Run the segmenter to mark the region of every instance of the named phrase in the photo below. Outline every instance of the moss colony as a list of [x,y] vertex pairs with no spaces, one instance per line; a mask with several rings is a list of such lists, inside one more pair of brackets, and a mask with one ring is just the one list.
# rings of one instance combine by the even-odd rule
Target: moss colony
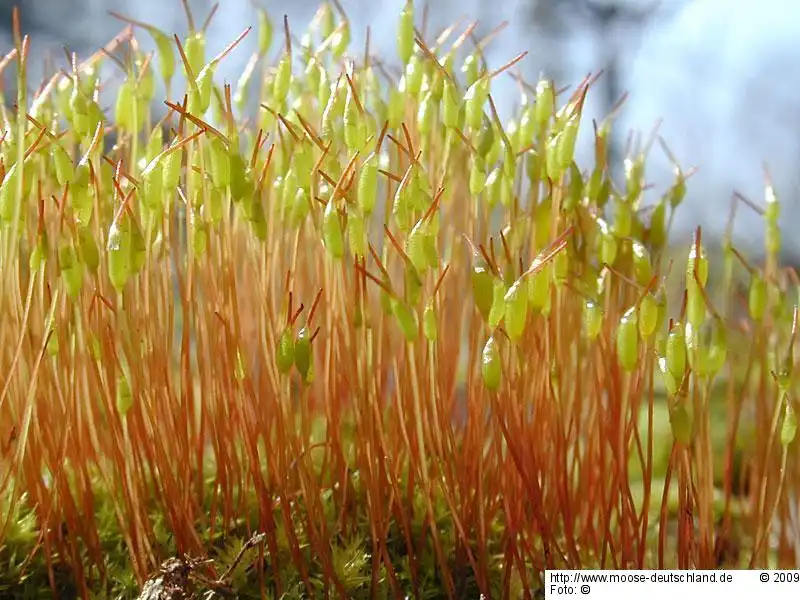
[[[574,153],[590,77],[569,91],[522,79],[518,56],[489,72],[473,25],[427,35],[410,2],[401,13],[396,34],[401,68],[350,44],[350,24],[340,7],[324,4],[301,40],[257,9],[257,24],[224,49],[207,47],[203,27],[174,38],[148,25],[132,22],[105,50],[81,64],[75,57],[32,95],[26,77],[28,39],[19,34],[1,66],[16,77],[16,97],[6,97],[2,120],[0,206],[0,593],[3,597],[134,598],[164,560],[214,559],[185,575],[180,594],[234,589],[243,598],[531,598],[540,593],[545,567],[682,568],[798,566],[796,522],[800,467],[796,441],[794,357],[798,278],[779,266],[779,201],[767,178],[766,203],[748,202],[767,226],[764,264],[751,264],[726,237],[720,249],[698,232],[686,248],[668,247],[668,233],[691,174],[677,166],[672,187],[648,191],[644,164],[655,138],[631,149],[619,187],[611,182],[607,157],[611,119],[594,125],[594,165],[576,165]],[[214,76],[219,63],[247,36],[258,38],[258,49],[234,87]],[[499,77],[516,79],[521,97],[512,119],[500,121],[491,88]],[[112,88],[113,106],[99,105],[99,90]],[[136,38],[155,40],[154,53],[143,52]],[[257,96],[258,113],[245,110]]]

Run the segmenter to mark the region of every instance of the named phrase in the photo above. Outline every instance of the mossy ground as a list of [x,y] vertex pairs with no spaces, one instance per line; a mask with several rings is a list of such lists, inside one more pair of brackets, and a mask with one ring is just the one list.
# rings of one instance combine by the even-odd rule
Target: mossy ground
[[[0,597],[19,598],[52,598],[49,567],[37,543],[36,524],[28,502],[24,499],[18,505],[7,535],[0,548]],[[99,479],[96,484],[95,515],[103,553],[103,572],[93,570],[82,575],[94,598],[135,598],[140,589],[130,563],[130,558],[109,496]],[[348,584],[348,598],[371,598],[372,571],[371,567],[372,543],[359,486],[358,472],[351,473],[353,506],[358,507],[353,521],[331,535],[331,544],[342,580]],[[235,571],[233,584],[240,598],[260,598],[262,577],[269,597],[276,597],[280,588],[286,599],[307,597],[300,574],[294,565],[285,532],[277,536],[287,542],[275,558],[253,549]],[[212,525],[206,517],[195,524],[197,533],[221,571],[232,561],[240,547],[251,535],[246,523],[259,523],[258,507],[253,505],[245,493],[237,502],[240,507],[226,524],[220,514]],[[418,543],[421,598],[447,598],[425,525],[425,510],[420,499],[415,499],[406,509],[417,516],[412,525]],[[457,534],[447,516],[447,506],[439,505],[438,535],[450,557],[459,598],[479,598],[480,592],[473,574],[456,545]],[[654,409],[654,466],[652,488],[663,490],[665,472],[673,439],[664,398],[657,398]],[[395,525],[390,536],[390,555],[401,585],[411,594],[410,564],[402,532]],[[157,542],[152,552],[160,559],[175,556],[177,551],[164,515],[154,511],[151,516]],[[75,575],[56,555],[52,567],[55,586],[60,598],[77,598],[80,594]],[[310,579],[323,589],[323,571],[310,548],[301,541]],[[642,504],[644,487],[640,472],[633,468],[630,472],[632,493],[637,506]],[[492,582],[498,597],[503,597],[504,558],[501,554],[494,558],[497,578]],[[302,498],[292,503],[297,535],[302,537],[305,526]],[[657,521],[660,499],[651,497],[651,538],[654,548],[658,538]],[[725,440],[724,418],[716,418],[714,445],[718,452],[724,452]],[[385,571],[377,575],[377,598],[392,598]],[[677,489],[673,486],[668,504],[673,525],[678,507]],[[498,521],[491,526],[497,551],[505,524]],[[213,486],[205,492],[204,514],[213,513]],[[646,435],[647,410],[642,408],[639,426],[642,434]],[[744,552],[739,561],[734,558],[724,566],[744,569]],[[85,563],[90,563],[85,545],[74,549]],[[721,492],[714,510],[719,515],[724,510]],[[521,585],[516,580],[516,597],[522,597]],[[724,416],[724,406],[716,409],[716,417]],[[275,571],[280,573],[280,585],[275,582]],[[535,582],[538,575],[532,571],[528,575]],[[336,522],[336,515],[330,513],[330,522]],[[215,467],[209,460],[208,469],[211,473]],[[330,498],[335,490],[329,489],[326,496]],[[213,476],[209,476],[209,485],[213,485]],[[589,568],[591,557],[585,557]],[[721,473],[716,482],[721,486]]]

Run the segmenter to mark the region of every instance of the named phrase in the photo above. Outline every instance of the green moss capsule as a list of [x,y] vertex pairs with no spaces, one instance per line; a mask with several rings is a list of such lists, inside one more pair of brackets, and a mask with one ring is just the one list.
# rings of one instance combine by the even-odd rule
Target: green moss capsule
[[471,156],[471,162],[469,176],[469,189],[471,194],[476,196],[482,192],[486,184],[487,179],[486,168],[486,164],[483,158],[476,154]]
[[33,249],[29,258],[29,267],[31,272],[34,273],[38,271],[46,262],[48,257],[49,247],[48,237],[45,229],[37,238],[37,241]]
[[700,350],[699,363],[700,368],[698,374],[702,376],[715,376],[722,370],[726,362],[728,346],[725,324],[716,318],[712,322],[708,323],[703,329],[702,340],[702,345]]
[[79,256],[80,260],[88,269],[94,275],[99,267],[99,251],[93,233],[89,227],[80,227],[78,230]]
[[406,296],[406,301],[412,306],[416,305],[421,296],[423,282],[419,273],[413,265],[408,265],[404,271],[405,290]]
[[635,159],[629,158],[624,159],[624,165],[625,181],[628,200],[632,202],[638,200],[643,188],[644,176],[644,167],[643,156],[639,155]]
[[494,291],[494,276],[485,264],[477,264],[472,271],[471,278],[474,300],[479,312],[484,320],[488,320],[493,303]]
[[248,221],[255,236],[262,242],[266,240],[267,232],[267,223],[265,211],[260,199],[256,196],[250,201],[250,207],[246,216]]
[[213,87],[213,78],[215,69],[213,64],[209,63],[200,70],[195,80],[195,86],[189,96],[189,108],[190,112],[199,115],[205,114],[210,107]]
[[70,190],[69,201],[72,208],[75,213],[76,219],[81,225],[87,225],[93,213],[94,207],[93,195],[90,185],[90,171],[88,162],[80,162],[76,170],[73,182]]
[[528,215],[524,215],[517,218],[514,223],[510,223],[503,228],[502,232],[512,254],[518,254],[530,235],[531,223],[531,219]]
[[424,66],[418,54],[413,54],[406,66],[404,71],[403,80],[405,92],[415,99],[419,98],[424,70]]
[[224,210],[224,203],[223,192],[218,189],[211,189],[207,192],[204,204],[202,208],[202,214],[208,222],[214,225],[218,225],[221,222]]
[[484,115],[484,106],[489,96],[490,90],[489,78],[484,77],[471,84],[467,90],[464,97],[466,123],[471,129],[477,131],[481,126]]
[[205,63],[205,56],[206,44],[205,35],[199,31],[191,34],[186,40],[184,44],[184,49],[189,66],[194,76],[197,76]]
[[569,267],[570,249],[567,247],[555,256],[552,262],[552,271],[553,281],[556,286],[559,287],[563,286],[569,279]]
[[291,69],[291,56],[287,54],[283,56],[278,65],[273,82],[273,98],[279,103],[284,102],[288,94],[290,88],[292,76]]
[[545,149],[545,154],[544,159],[547,177],[553,181],[560,181],[563,174],[564,170],[559,160],[559,147],[561,143],[561,139],[563,134],[560,132],[548,140]]
[[601,262],[606,265],[613,266],[616,260],[617,254],[617,241],[611,233],[607,231],[601,231],[600,238],[600,242],[601,246],[600,253]]
[[764,215],[765,221],[769,224],[776,225],[780,214],[780,205],[773,185],[769,184],[765,188],[765,208]]
[[522,336],[524,332],[527,320],[528,306],[528,292],[524,280],[517,280],[508,290],[504,296],[505,306],[505,316],[504,314],[506,332],[512,342],[518,341]]
[[428,269],[428,258],[426,254],[424,245],[426,230],[426,224],[421,219],[412,229],[405,243],[405,250],[415,268],[423,275]]
[[569,118],[561,134],[558,139],[557,152],[557,160],[559,168],[559,173],[563,174],[572,162],[574,157],[579,127],[579,121],[580,115],[577,111],[574,115]]
[[793,342],[790,342],[788,349],[780,364],[777,374],[776,372],[778,385],[780,390],[785,393],[790,389],[793,382],[794,348]]
[[238,152],[233,152],[230,157],[230,163],[231,177],[229,189],[230,189],[231,197],[234,202],[238,202],[244,198],[250,198],[254,194],[255,186],[251,172],[243,156]]
[[155,208],[163,206],[163,201],[164,197],[163,190],[163,168],[158,159],[154,159],[143,172],[141,177],[142,181],[142,186],[140,190],[141,198],[142,202],[149,208]]
[[325,247],[333,258],[338,260],[342,258],[344,254],[344,240],[342,226],[338,212],[332,199],[326,205],[323,216],[323,242]]
[[433,299],[432,299],[427,302],[423,315],[423,332],[427,340],[431,342],[436,342],[438,338],[438,323],[436,311]]
[[281,211],[290,211],[294,200],[295,194],[298,188],[298,184],[296,172],[294,165],[291,165],[281,183],[279,192]]
[[320,24],[320,32],[323,39],[326,39],[333,34],[336,26],[336,19],[330,3],[326,1],[322,3],[319,10]]
[[291,328],[287,327],[282,332],[278,340],[276,351],[276,363],[278,370],[281,374],[287,374],[291,369],[295,360],[295,342],[293,333]]
[[582,318],[584,334],[589,341],[594,341],[599,335],[602,325],[603,313],[601,308],[594,300],[587,300],[584,304]]
[[699,329],[695,329],[692,324],[687,321],[684,328],[684,336],[686,348],[687,360],[690,367],[697,376],[702,376],[698,365],[701,352]]
[[754,273],[751,277],[748,300],[748,306],[750,315],[753,320],[757,322],[761,321],[766,311],[767,301],[767,288],[766,281],[759,275]]
[[131,264],[132,274],[136,274],[140,272],[144,264],[146,256],[146,244],[143,232],[138,222],[132,218],[130,227],[131,237]]
[[490,336],[483,349],[481,357],[481,369],[484,385],[488,391],[497,391],[500,387],[502,380],[502,367],[499,347],[494,336]]
[[494,131],[494,126],[490,118],[483,113],[480,127],[477,132],[477,138],[475,144],[475,149],[478,155],[491,163],[496,162],[487,156],[493,148],[496,142],[496,137]]
[[416,313],[411,306],[400,300],[392,300],[391,309],[399,327],[407,342],[412,343],[418,338],[418,326]]
[[[292,223],[294,227],[299,227],[304,222],[310,211],[310,199],[307,192],[304,188],[298,188],[295,193],[292,201],[291,212]],[[352,231],[351,233],[351,248],[352,246]]]
[[132,392],[127,378],[123,373],[117,377],[116,384],[116,409],[121,416],[125,416],[132,407],[134,402]]
[[116,122],[121,129],[129,132],[134,131],[133,117],[135,110],[135,91],[134,87],[135,83],[130,78],[126,78],[118,88],[114,114]]
[[294,345],[294,364],[298,372],[304,381],[307,380],[312,359],[311,350],[311,335],[307,327],[303,327],[298,332]]
[[162,80],[168,88],[176,69],[176,63],[174,51],[173,42],[168,36],[154,27],[149,27],[148,31],[154,40],[158,54]]
[[58,260],[60,275],[64,283],[68,296],[74,300],[79,296],[82,285],[83,275],[83,266],[77,256],[74,248],[71,243],[65,241],[59,244],[58,255]]
[[640,285],[645,286],[649,283],[653,275],[651,262],[649,253],[641,242],[634,241],[631,246],[635,278]]
[[156,93],[156,78],[149,64],[145,70],[145,64],[143,58],[138,58],[134,63],[138,80],[136,87],[137,112],[139,113],[138,119],[141,124],[144,120],[142,118],[147,111],[147,106],[153,99]]
[[365,121],[366,115],[360,114],[352,92],[352,89],[348,87],[343,116],[343,120],[345,144],[349,150],[362,151],[365,147],[368,134]]
[[466,85],[471,86],[479,78],[479,57],[475,51],[466,57],[462,65],[461,70],[465,77]]
[[597,192],[597,195],[594,199],[594,203],[598,210],[602,210],[606,205],[610,197],[611,191],[611,180],[604,177],[601,181],[600,187]]
[[[433,268],[437,268],[439,264],[439,255],[437,249],[437,236],[432,225],[429,225],[421,235],[422,237],[422,248],[428,267]],[[435,222],[435,219],[431,221],[431,223]]]
[[529,299],[531,306],[535,310],[541,311],[548,304],[550,296],[552,281],[551,265],[546,265],[536,273],[527,278]]
[[[334,87],[329,77],[326,69],[321,65],[319,65],[319,81],[317,87],[317,92],[316,94],[318,106],[322,107],[326,107],[330,101],[330,98],[334,91]],[[269,111],[265,111],[264,115],[270,115]]]
[[234,370],[234,376],[236,380],[240,382],[244,380],[247,375],[247,371],[245,365],[244,359],[240,349],[237,349],[236,356],[236,362]]
[[688,445],[691,441],[692,425],[692,419],[685,405],[682,401],[674,407],[670,412],[670,423],[673,435],[676,441],[684,445]]
[[148,164],[162,152],[164,143],[163,136],[163,129],[160,127],[155,127],[151,132],[148,138],[145,151],[145,159]]
[[[14,218],[16,208],[17,196],[17,183],[19,179],[19,172],[18,163],[14,163],[8,170],[4,178],[0,184],[0,221],[6,223],[10,223]],[[33,178],[29,172],[27,175],[23,176],[23,196],[20,200],[21,204],[19,212],[21,224],[25,222],[27,199],[30,194]]]
[[304,75],[308,89],[314,91],[319,89],[323,69],[316,58],[312,57],[308,61],[304,70]]
[[405,106],[405,101],[404,90],[392,88],[389,94],[389,100],[387,110],[387,119],[389,128],[396,129],[400,127],[404,116]]
[[334,58],[338,59],[342,57],[346,51],[351,41],[351,35],[349,22],[345,20],[340,25],[333,33],[333,42],[331,46],[331,51]]
[[489,313],[488,322],[490,328],[495,329],[502,320],[505,313],[505,296],[507,289],[503,280],[498,278],[493,281],[493,297],[491,309]]
[[781,248],[781,237],[780,228],[775,224],[767,223],[765,234],[765,249],[768,254],[772,256],[777,255]]
[[222,140],[215,135],[209,143],[210,173],[212,182],[217,190],[226,189],[230,183],[231,178],[230,165],[230,156],[227,148]]
[[648,240],[653,248],[657,250],[665,247],[667,234],[666,227],[666,203],[662,201],[655,206],[652,213],[648,233]]
[[132,270],[131,255],[131,248],[130,227],[127,216],[123,215],[118,222],[112,225],[109,231],[107,242],[108,272],[110,280],[115,289],[119,291],[123,289],[129,278]]
[[622,317],[617,327],[616,342],[618,360],[623,369],[629,372],[634,371],[638,362],[639,342],[639,338],[637,320],[637,315],[635,309],[631,308]]
[[453,128],[458,127],[460,98],[455,84],[449,79],[445,79],[443,84],[442,107],[442,123],[448,128]]
[[101,355],[99,342],[97,338],[91,331],[88,335],[89,341],[88,340],[89,353],[92,358],[96,361],[100,361]]
[[[189,221],[189,230],[190,240],[195,258],[202,257],[206,252],[208,245],[208,229],[206,224],[196,211],[192,211]],[[139,272],[135,260],[136,255],[134,250],[134,272]]]
[[686,317],[688,322],[696,329],[702,325],[706,317],[706,307],[703,292],[697,282],[690,279],[687,283],[687,294]]
[[674,378],[679,382],[683,379],[686,367],[686,343],[683,331],[683,325],[679,322],[674,323],[667,337],[666,350],[666,361],[668,369]]
[[177,187],[180,179],[181,159],[181,151],[173,151],[164,155],[161,161],[162,165],[162,189],[168,197],[172,195]]
[[411,206],[416,210],[425,210],[430,206],[431,200],[431,188],[427,173],[420,167],[412,169],[409,184],[409,198]]
[[666,194],[672,208],[674,209],[678,207],[685,197],[686,193],[686,188],[685,177],[680,173],[677,180]]
[[398,26],[397,41],[398,54],[403,64],[407,64],[411,58],[415,45],[414,20],[414,9],[412,0],[407,0],[400,14]]
[[780,435],[781,444],[787,446],[792,443],[792,442],[796,436],[797,426],[797,418],[791,401],[787,396],[786,398],[783,421],[781,428]]
[[518,134],[517,147],[521,149],[532,144],[538,132],[535,117],[535,106],[527,101],[527,96],[523,96],[526,100],[523,107],[520,119]]
[[455,76],[455,66],[456,54],[455,50],[452,49],[438,59],[442,67],[444,72],[450,75],[454,80]]
[[311,178],[314,166],[315,160],[311,147],[307,144],[303,142],[296,150],[294,154],[293,162],[297,176],[297,183],[299,187],[309,190],[311,186]]
[[266,10],[262,9],[257,10],[258,22],[258,51],[261,56],[265,55],[271,47],[273,39],[274,27]]
[[351,251],[355,257],[363,257],[367,255],[367,241],[366,228],[364,218],[357,210],[350,210],[348,214],[347,232]]
[[694,280],[696,271],[696,280],[701,286],[706,287],[708,276],[708,261],[703,247],[699,243],[692,243],[687,263],[687,271],[686,269],[687,280]]
[[497,202],[501,200],[503,195],[504,181],[502,166],[498,165],[491,171],[486,179],[486,193],[484,194],[484,198],[488,205],[490,210],[496,206]]
[[577,164],[573,161],[569,167],[569,184],[567,189],[567,193],[564,197],[562,203],[563,210],[568,211],[574,211],[583,198],[584,182],[580,170]]
[[525,172],[532,185],[540,183],[548,176],[544,171],[545,165],[541,155],[532,148],[525,153]]
[[49,336],[46,346],[46,351],[49,357],[53,357],[57,356],[59,352],[60,347],[59,338],[59,329],[56,325],[52,325],[47,328],[47,332]]
[[678,390],[676,382],[674,377],[667,366],[667,361],[665,357],[659,357],[658,362],[658,366],[665,388],[670,396],[674,396]]
[[412,192],[410,184],[405,186],[399,186],[395,194],[392,206],[392,215],[398,228],[403,232],[408,232],[413,223],[413,206],[411,206],[411,198]]
[[538,125],[539,129],[543,128],[552,115],[555,108],[555,94],[552,83],[547,80],[540,80],[536,87],[536,96],[534,113],[535,119]]
[[655,332],[659,325],[663,314],[660,305],[651,294],[646,294],[639,305],[639,332],[643,339],[648,339]]
[[75,170],[73,161],[69,155],[60,144],[53,144],[53,148],[52,155],[55,167],[55,171],[56,179],[60,187],[64,187],[67,183],[71,183],[73,179]]
[[433,125],[433,120],[435,109],[435,101],[432,92],[428,91],[423,97],[419,105],[417,113],[417,126],[419,133],[423,136],[428,136],[432,129]]

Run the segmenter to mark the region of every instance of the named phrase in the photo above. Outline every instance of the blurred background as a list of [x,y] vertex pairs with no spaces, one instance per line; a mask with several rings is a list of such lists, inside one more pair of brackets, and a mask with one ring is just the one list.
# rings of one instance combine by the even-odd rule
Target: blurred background
[[[764,164],[768,165],[781,203],[785,261],[800,265],[800,235],[794,234],[798,216],[798,173],[800,165],[800,68],[800,17],[793,0],[502,0],[429,0],[428,38],[463,17],[462,30],[470,20],[478,20],[477,38],[507,20],[507,28],[490,44],[486,57],[492,67],[499,67],[524,49],[530,52],[521,65],[528,80],[534,82],[541,73],[556,80],[558,87],[576,85],[589,73],[605,72],[587,98],[579,157],[582,167],[592,164],[591,119],[601,120],[624,92],[630,94],[616,121],[615,153],[623,157],[629,132],[647,138],[655,125],[684,170],[697,167],[673,232],[677,242],[689,239],[695,226],[702,225],[706,241],[723,234],[734,191],[763,204]],[[23,31],[31,35],[30,82],[38,82],[45,74],[45,59],[49,56],[56,68],[68,68],[63,47],[78,53],[79,60],[88,57],[120,31],[124,24],[107,14],[110,9],[153,24],[169,34],[187,32],[187,22],[181,0],[0,0],[0,52],[11,47],[11,7],[20,6]],[[371,47],[390,60],[395,57],[395,22],[405,0],[340,0],[350,19],[354,50],[364,46],[366,27],[371,27]],[[208,31],[208,54],[217,53],[255,20],[252,0],[222,0]],[[283,14],[287,14],[294,34],[301,36],[318,6],[317,0],[258,0],[269,12],[276,27],[276,41]],[[735,229],[736,245],[757,257],[763,244],[762,221],[753,211],[739,209]],[[652,198],[663,192],[672,180],[672,167],[657,143],[650,153],[647,174]],[[220,65],[218,76],[236,82],[256,44],[253,34]],[[511,77],[501,77],[492,85],[502,113],[508,116],[518,101],[518,86]],[[214,3],[210,0],[190,0],[196,22],[202,23]],[[153,45],[149,35],[139,34],[143,46]]]

